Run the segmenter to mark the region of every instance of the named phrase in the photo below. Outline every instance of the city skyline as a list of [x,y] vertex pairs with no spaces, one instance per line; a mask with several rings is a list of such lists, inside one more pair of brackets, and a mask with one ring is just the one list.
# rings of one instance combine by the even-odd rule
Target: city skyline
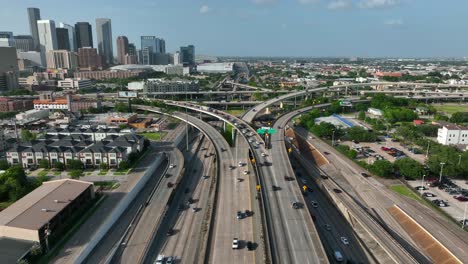
[[[62,6],[52,5],[50,1],[43,1],[40,6],[36,1],[26,1],[19,3],[5,3],[6,8],[0,11],[0,24],[6,25],[2,31],[13,31],[15,35],[29,34],[27,7],[37,7],[41,9],[41,18],[67,23],[73,25],[77,22],[86,21],[92,25],[94,35],[96,34],[95,19],[101,17],[112,19],[113,29],[113,46],[117,36],[124,35],[139,47],[140,36],[151,35],[167,40],[168,52],[175,52],[181,46],[192,44],[198,47],[199,53],[222,56],[302,56],[321,57],[325,56],[396,57],[461,57],[468,56],[467,40],[463,33],[468,23],[461,13],[468,4],[447,5],[437,1],[381,0],[329,0],[299,0],[295,1],[273,0],[246,0],[234,3],[219,3],[215,1],[192,2],[174,1],[149,2],[139,0],[130,3],[119,1],[117,5],[108,1],[103,1],[98,3],[85,0],[74,6],[74,12],[70,13]],[[414,12],[423,9],[430,12]],[[97,47],[96,37],[93,44]]]

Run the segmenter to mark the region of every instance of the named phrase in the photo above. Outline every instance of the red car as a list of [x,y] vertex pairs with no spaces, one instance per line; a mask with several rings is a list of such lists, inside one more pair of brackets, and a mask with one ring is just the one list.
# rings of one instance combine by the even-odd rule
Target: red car
[[457,199],[459,201],[464,202],[468,201],[468,197],[462,196],[454,196],[453,198]]

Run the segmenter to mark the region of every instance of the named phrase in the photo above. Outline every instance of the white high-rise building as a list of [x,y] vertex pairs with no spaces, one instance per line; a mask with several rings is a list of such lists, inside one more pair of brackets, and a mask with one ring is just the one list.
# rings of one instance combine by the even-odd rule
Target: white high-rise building
[[181,62],[180,51],[179,53],[178,51],[174,53],[173,58],[173,63],[174,65],[178,65],[182,63]]
[[44,65],[46,65],[46,55],[48,51],[55,50],[57,49],[57,42],[55,22],[52,20],[40,20],[38,21],[37,21],[39,40],[40,47],[41,57],[43,64]]
[[15,47],[15,41],[13,36],[13,32],[0,32],[0,47]]
[[60,22],[59,24],[59,28],[64,28],[68,30],[69,41],[70,45],[70,50],[76,52],[77,50],[76,38],[75,31],[74,27],[70,25]]

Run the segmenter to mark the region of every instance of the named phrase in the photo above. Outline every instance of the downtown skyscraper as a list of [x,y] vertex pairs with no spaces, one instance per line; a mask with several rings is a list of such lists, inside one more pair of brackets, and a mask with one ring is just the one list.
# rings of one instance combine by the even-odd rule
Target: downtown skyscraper
[[111,20],[106,18],[97,18],[96,21],[96,25],[97,39],[99,56],[100,54],[106,62],[108,64],[113,64],[113,54],[112,33]]
[[129,44],[128,39],[126,36],[121,36],[117,37],[117,63],[120,64],[126,64],[125,59],[125,57],[128,52],[128,48]]
[[85,47],[94,47],[93,44],[92,32],[91,25],[87,22],[77,22],[75,25],[75,31],[76,37],[77,49]]
[[38,28],[37,21],[41,20],[40,14],[40,10],[37,8],[29,8],[27,9],[28,13],[30,32],[33,39],[33,46],[34,50],[39,51],[40,49],[40,45],[38,32]]
[[55,22],[52,20],[40,20],[37,22],[38,28],[38,33],[40,46],[41,60],[43,65],[46,65],[46,55],[48,51],[55,50],[58,48],[57,42]]
[[76,36],[75,30],[73,26],[60,22],[59,24],[59,28],[64,28],[68,30],[68,34],[69,40],[70,50],[73,51],[77,51]]

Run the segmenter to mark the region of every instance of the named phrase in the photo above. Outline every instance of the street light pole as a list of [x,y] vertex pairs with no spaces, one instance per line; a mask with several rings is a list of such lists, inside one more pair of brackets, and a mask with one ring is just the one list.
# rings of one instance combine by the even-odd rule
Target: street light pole
[[465,225],[466,219],[467,209],[468,203],[465,202],[464,217],[463,215],[462,224],[462,229],[464,229],[466,225],[466,223]]
[[461,154],[459,154],[459,157],[458,166],[460,166],[461,160]]
[[423,188],[421,189],[420,190],[421,196],[422,196],[424,188],[424,183],[424,179],[426,175],[424,174],[423,173],[421,185]]
[[442,162],[440,163],[441,167],[440,174],[439,183],[443,182],[442,181],[443,167],[445,164],[445,162]]
[[334,136],[335,130],[333,130],[332,133],[332,148],[334,145]]
[[[188,111],[187,107],[185,107],[186,117],[186,124],[185,128],[186,136],[186,149],[187,153],[189,151],[189,147],[188,132]],[[186,103],[188,100],[187,94],[186,93]]]

